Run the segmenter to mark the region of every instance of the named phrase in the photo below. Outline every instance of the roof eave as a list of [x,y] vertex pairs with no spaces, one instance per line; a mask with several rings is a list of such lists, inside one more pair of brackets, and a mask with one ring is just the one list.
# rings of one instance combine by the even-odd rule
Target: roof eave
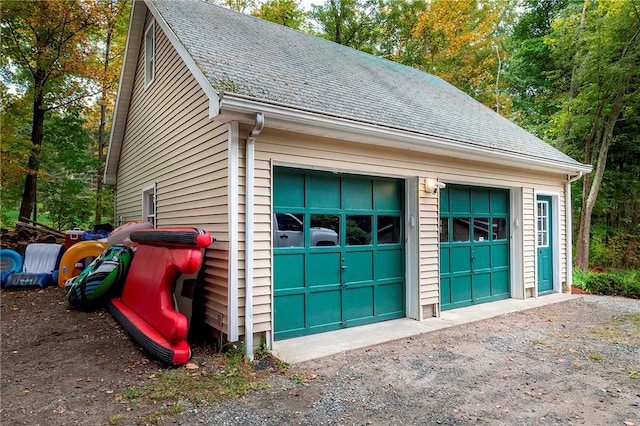
[[483,161],[491,163],[540,171],[572,174],[589,173],[593,167],[576,162],[571,163],[533,157],[517,153],[477,145],[466,142],[454,140],[397,128],[392,128],[380,124],[364,122],[325,114],[315,111],[307,111],[230,93],[224,93],[220,99],[220,118],[237,120],[251,123],[257,111],[265,115],[265,126],[274,128],[325,137],[388,147],[392,144],[395,147],[412,151],[476,161]]

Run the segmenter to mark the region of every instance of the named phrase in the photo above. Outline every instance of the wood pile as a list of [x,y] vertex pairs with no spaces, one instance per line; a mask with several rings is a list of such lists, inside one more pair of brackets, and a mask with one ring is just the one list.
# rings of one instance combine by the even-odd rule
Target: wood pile
[[32,243],[56,243],[65,245],[65,234],[35,221],[25,218],[20,218],[20,220],[16,221],[14,230],[0,229],[0,248],[7,248],[12,249],[24,256],[26,246]]

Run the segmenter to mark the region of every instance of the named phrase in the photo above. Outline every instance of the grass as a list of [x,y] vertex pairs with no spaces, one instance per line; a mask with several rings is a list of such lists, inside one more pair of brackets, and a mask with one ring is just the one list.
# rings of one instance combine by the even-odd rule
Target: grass
[[609,323],[597,328],[590,330],[589,333],[597,336],[606,342],[621,344],[633,347],[633,346],[637,345],[640,338],[640,313],[634,313],[621,316],[616,318]]
[[[182,412],[184,404],[187,403],[191,406],[205,406],[224,399],[232,398],[243,395],[253,390],[265,389],[268,385],[261,381],[262,373],[253,369],[253,364],[245,360],[243,346],[231,347],[221,359],[221,366],[213,371],[191,370],[187,368],[167,368],[154,375],[150,376],[150,381],[143,385],[128,387],[119,395],[120,399],[148,405],[157,405],[159,409],[148,415],[147,421],[152,424],[159,424],[168,417],[177,415]],[[275,368],[281,368],[284,364],[274,361]],[[271,355],[265,353],[263,358]]]

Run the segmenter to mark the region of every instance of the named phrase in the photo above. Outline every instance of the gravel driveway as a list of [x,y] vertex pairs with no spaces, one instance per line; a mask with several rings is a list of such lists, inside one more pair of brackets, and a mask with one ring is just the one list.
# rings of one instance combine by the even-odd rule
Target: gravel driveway
[[[69,309],[63,291],[57,287],[36,291],[0,291],[0,425],[85,425],[337,425],[603,425],[640,426],[640,300],[598,296],[586,296],[349,351],[292,365],[288,368],[256,372],[256,381],[266,380],[266,385],[241,397],[197,407],[186,399],[152,399],[147,392],[167,370],[132,342],[125,332],[104,308],[87,314]],[[214,375],[221,371],[220,356],[205,345],[196,344],[192,362],[199,365],[198,370],[178,370],[181,376]]]
[[166,424],[251,425],[506,425],[640,425],[640,300],[600,296],[584,296],[577,299],[501,316],[468,324],[302,363],[290,367],[285,374],[269,379],[267,389],[207,407],[189,408]]

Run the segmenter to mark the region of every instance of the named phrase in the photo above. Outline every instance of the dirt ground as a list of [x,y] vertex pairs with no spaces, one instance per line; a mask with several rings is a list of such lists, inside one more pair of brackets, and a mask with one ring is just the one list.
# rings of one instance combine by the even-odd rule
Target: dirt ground
[[[43,290],[1,291],[1,340],[0,425],[202,424],[233,425],[325,424],[330,425],[424,425],[433,424],[456,425],[640,425],[640,301],[589,295],[574,300],[547,306],[310,361],[258,377],[265,385],[243,396],[204,406],[185,400],[180,410],[155,418],[159,402],[144,397],[126,398],[127,388],[142,387],[154,380],[165,368],[136,346],[106,310],[87,313],[69,310],[63,290],[53,286]],[[221,368],[215,347],[194,341],[192,362],[200,371]]]

